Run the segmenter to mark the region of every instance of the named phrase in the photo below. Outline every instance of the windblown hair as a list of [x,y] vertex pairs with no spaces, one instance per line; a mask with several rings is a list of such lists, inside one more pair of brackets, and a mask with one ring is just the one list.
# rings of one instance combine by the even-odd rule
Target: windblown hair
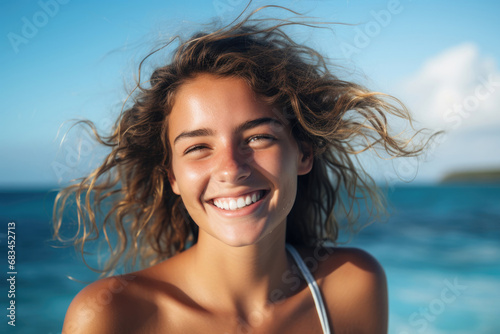
[[[124,260],[135,266],[138,258],[143,266],[149,266],[183,251],[197,241],[198,227],[191,219],[179,196],[173,193],[168,180],[168,172],[171,167],[171,150],[167,134],[169,114],[175,101],[176,92],[183,83],[201,74],[241,78],[288,122],[298,143],[308,143],[314,156],[313,169],[307,175],[299,176],[296,201],[287,219],[286,241],[291,244],[312,246],[325,240],[336,241],[341,227],[354,231],[357,225],[357,207],[360,199],[369,202],[375,215],[383,209],[382,198],[374,185],[373,179],[357,165],[356,154],[369,149],[382,148],[391,157],[419,155],[423,147],[408,146],[410,141],[389,134],[387,116],[392,115],[411,122],[410,114],[398,100],[384,94],[372,92],[357,84],[339,79],[323,56],[311,48],[295,43],[284,31],[287,25],[300,23],[288,20],[276,20],[271,24],[266,20],[255,19],[252,13],[246,19],[210,33],[198,33],[187,40],[180,42],[167,65],[157,68],[146,83],[140,83],[141,69],[144,61],[156,51],[146,57],[139,67],[139,78],[130,107],[122,111],[110,136],[99,135],[92,122],[84,121],[93,131],[99,143],[108,146],[111,150],[102,164],[88,176],[58,193],[54,207],[55,236],[62,240],[60,233],[67,200],[74,197],[78,219],[78,230],[71,240],[84,253],[86,241],[98,239],[102,233],[108,243],[111,253],[110,259],[102,271],[108,274]],[[98,220],[103,203],[108,203],[107,214]]]

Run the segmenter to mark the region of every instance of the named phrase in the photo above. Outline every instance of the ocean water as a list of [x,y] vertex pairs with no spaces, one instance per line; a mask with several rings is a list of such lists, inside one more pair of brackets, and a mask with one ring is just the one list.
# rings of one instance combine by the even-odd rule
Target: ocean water
[[[355,237],[350,245],[366,249],[380,261],[386,272],[389,290],[390,325],[389,333],[400,334],[426,333],[430,334],[463,333],[500,334],[500,206],[500,186],[427,186],[423,187],[398,187],[388,190],[388,196],[392,214],[386,222],[372,224]],[[50,223],[52,206],[55,194],[42,191],[12,191],[0,193],[0,249],[5,255],[1,265],[0,300],[2,312],[0,327],[0,333],[60,333],[65,312],[74,295],[85,285],[68,279],[68,275],[83,280],[93,281],[98,276],[88,270],[72,248],[52,248]],[[12,220],[16,225],[16,273],[15,293],[16,317],[15,328],[7,324],[8,291],[11,286],[7,284],[6,275],[9,270],[7,262],[7,226]]]

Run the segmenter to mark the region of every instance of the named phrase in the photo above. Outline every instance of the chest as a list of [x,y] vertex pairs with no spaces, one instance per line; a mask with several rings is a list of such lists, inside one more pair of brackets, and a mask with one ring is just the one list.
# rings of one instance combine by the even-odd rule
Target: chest
[[284,301],[270,304],[263,310],[255,309],[245,313],[221,312],[204,308],[197,305],[177,305],[176,307],[158,308],[158,313],[152,326],[153,332],[179,333],[230,334],[251,334],[276,333],[301,334],[305,333],[318,334],[323,333],[316,307],[308,289],[307,288],[296,295]]

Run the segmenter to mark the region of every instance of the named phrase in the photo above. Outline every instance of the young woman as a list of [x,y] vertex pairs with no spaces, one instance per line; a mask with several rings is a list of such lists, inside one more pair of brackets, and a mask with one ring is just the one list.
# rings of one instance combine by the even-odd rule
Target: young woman
[[[383,270],[373,257],[359,249],[326,247],[325,241],[335,242],[342,223],[351,231],[357,223],[353,208],[360,197],[377,207],[381,204],[370,177],[354,167],[355,153],[380,145],[392,156],[414,155],[420,150],[407,149],[407,142],[392,137],[387,133],[386,115],[391,114],[410,120],[406,110],[390,98],[337,78],[318,52],[293,42],[283,30],[290,21],[279,21],[271,26],[250,16],[241,22],[207,34],[198,34],[180,44],[169,63],[155,70],[147,84],[140,84],[132,105],[121,114],[110,137],[95,136],[112,150],[100,167],[79,183],[63,190],[56,201],[56,236],[60,230],[66,199],[75,194],[82,234],[76,241],[83,251],[85,243],[103,233],[110,246],[111,257],[105,272],[110,272],[124,259],[141,260],[145,269],[126,275],[104,278],[87,286],[75,297],[67,312],[62,333],[387,333],[388,311],[386,279]],[[95,218],[101,204],[112,205],[102,221]]]

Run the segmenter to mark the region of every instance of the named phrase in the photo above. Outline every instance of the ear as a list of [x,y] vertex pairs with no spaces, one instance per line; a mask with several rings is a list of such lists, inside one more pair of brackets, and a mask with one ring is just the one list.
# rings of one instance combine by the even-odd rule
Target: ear
[[303,175],[307,174],[311,171],[313,164],[314,156],[312,146],[312,144],[307,142],[300,142],[299,145],[299,152],[298,171],[298,175]]
[[175,194],[180,195],[180,193],[178,185],[176,181],[175,176],[173,172],[174,171],[169,170],[168,173],[168,180],[172,189],[172,190]]

